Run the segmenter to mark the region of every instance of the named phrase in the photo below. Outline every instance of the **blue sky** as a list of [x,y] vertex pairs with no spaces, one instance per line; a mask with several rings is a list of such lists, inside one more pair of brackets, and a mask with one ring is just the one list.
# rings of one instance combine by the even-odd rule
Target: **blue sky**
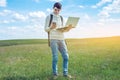
[[62,9],[60,15],[62,15],[64,18],[65,23],[66,21],[69,16],[73,16],[80,17],[80,20],[76,28],[74,28],[70,31],[65,33],[65,37],[68,38],[80,38],[99,37],[120,36],[120,0],[0,0],[0,40],[11,39],[36,39],[47,38],[47,34],[44,30],[44,27],[45,17],[51,13],[52,11],[53,4],[56,2],[61,2],[62,4]]

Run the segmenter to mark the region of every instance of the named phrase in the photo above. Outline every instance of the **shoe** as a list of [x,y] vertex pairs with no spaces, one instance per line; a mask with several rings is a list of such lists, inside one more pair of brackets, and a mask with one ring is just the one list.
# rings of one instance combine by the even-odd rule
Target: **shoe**
[[72,76],[70,75],[64,75],[64,77],[71,79],[72,79]]
[[54,80],[58,78],[58,75],[53,75],[53,80]]

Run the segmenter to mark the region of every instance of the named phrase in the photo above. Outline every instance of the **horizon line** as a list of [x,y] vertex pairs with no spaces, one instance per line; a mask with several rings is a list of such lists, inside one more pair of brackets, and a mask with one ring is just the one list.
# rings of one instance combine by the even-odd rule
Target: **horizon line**
[[[67,39],[92,39],[97,38],[95,39],[100,38],[109,38],[120,37],[120,36],[107,36],[103,37],[85,37],[81,38],[83,37],[79,38],[64,38]],[[0,41],[5,40],[28,40],[37,39],[35,40],[40,39],[49,39],[47,38],[15,38],[11,39],[0,39]]]

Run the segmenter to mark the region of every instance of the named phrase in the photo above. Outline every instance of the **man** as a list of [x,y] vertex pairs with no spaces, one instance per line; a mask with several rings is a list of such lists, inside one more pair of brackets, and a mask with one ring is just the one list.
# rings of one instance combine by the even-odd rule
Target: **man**
[[[53,12],[50,16],[49,14],[46,18],[45,25],[45,31],[49,33],[48,36],[49,34],[50,40],[50,46],[52,53],[52,63],[53,77],[56,78],[57,78],[58,74],[57,61],[58,63],[58,52],[59,50],[62,56],[63,62],[63,75],[64,77],[68,77],[71,78],[70,74],[69,76],[68,73],[68,63],[69,57],[67,48],[66,44],[64,40],[64,35],[62,31],[57,30],[57,28],[62,28],[63,26],[63,22],[62,18],[59,14],[61,10],[62,6],[59,2],[56,2],[53,6]],[[52,14],[52,21],[50,23],[51,17]],[[69,25],[69,27],[71,26],[72,28],[72,25]]]

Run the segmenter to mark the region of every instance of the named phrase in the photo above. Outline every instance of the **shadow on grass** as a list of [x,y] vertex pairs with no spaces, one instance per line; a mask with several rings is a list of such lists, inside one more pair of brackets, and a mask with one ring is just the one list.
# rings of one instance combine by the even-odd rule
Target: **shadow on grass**
[[0,79],[1,80],[53,80],[51,76],[51,78],[47,78],[35,77],[28,77],[16,76],[17,77],[14,76],[12,77],[5,77]]
[[[51,75],[42,76],[36,75],[38,76],[31,76],[33,77],[29,76],[31,77],[23,76],[8,76],[1,78],[0,79],[1,80],[54,80],[53,78],[53,76]],[[56,79],[55,80],[75,80],[77,79],[69,79],[62,76],[58,76],[58,78]]]

